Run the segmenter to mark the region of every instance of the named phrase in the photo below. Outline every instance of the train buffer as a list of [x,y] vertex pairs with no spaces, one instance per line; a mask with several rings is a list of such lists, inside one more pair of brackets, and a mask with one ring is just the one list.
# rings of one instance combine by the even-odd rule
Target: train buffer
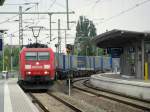
[[28,97],[26,95],[17,83],[17,79],[13,78],[11,78],[7,80],[0,80],[0,112],[39,112],[38,110]]

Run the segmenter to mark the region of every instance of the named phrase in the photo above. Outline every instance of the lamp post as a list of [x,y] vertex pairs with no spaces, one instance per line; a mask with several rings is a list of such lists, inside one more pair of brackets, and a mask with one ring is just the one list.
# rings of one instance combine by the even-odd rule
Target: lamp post
[[12,49],[12,38],[15,36],[12,34],[10,34],[10,39],[11,51],[11,74],[13,70],[13,62]]

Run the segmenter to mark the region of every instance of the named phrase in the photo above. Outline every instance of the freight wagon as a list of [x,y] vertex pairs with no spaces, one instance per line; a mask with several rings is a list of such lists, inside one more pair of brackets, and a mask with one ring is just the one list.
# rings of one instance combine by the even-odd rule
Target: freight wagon
[[67,78],[68,74],[72,74],[73,77],[80,77],[91,76],[89,75],[94,74],[100,71],[103,72],[110,71],[114,71],[117,65],[117,69],[119,69],[119,58],[117,59],[106,56],[81,56],[71,55],[67,55],[59,54],[59,56],[55,54],[56,58],[55,60],[57,61],[56,65],[56,69],[58,76],[60,79],[64,79]]

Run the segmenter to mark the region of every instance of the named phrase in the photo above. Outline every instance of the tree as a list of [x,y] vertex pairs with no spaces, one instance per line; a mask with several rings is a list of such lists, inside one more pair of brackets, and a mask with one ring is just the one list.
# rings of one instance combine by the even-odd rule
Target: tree
[[0,71],[2,71],[3,67],[2,55],[1,57],[0,55]]
[[[13,58],[13,70],[18,70],[19,56],[19,49],[17,45],[17,47],[13,46],[12,51],[12,55],[11,52],[11,46],[9,45],[5,45],[4,50],[3,48],[4,52],[4,69],[5,71],[7,67],[7,70],[10,70],[11,66],[11,55]],[[0,71],[2,71],[3,67],[3,56],[0,56]]]
[[96,36],[96,30],[95,26],[92,21],[91,21],[85,17],[84,16],[80,16],[76,27],[76,37],[74,43],[74,48],[75,46],[74,51],[75,51],[74,54],[83,55],[95,55],[96,53],[96,47],[92,44],[91,43],[91,39]]
[[13,66],[14,68],[18,68],[19,60],[19,49],[17,48],[13,48],[12,52],[13,60]]
[[11,57],[10,48],[8,46],[5,46],[4,53],[4,66],[5,70],[10,70],[10,64],[11,66],[10,61],[11,63],[10,58]]

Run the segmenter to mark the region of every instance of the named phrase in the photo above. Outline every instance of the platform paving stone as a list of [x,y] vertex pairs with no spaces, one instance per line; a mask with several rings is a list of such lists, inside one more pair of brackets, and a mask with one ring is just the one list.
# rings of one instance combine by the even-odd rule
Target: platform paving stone
[[4,81],[0,80],[0,112],[4,112]]

